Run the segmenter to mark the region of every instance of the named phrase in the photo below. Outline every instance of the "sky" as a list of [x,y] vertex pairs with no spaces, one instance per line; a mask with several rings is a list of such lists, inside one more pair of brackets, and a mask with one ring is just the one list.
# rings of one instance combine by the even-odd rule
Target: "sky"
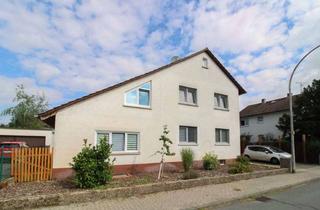
[[[50,108],[169,63],[171,58],[176,55],[183,57],[191,53],[208,47],[247,91],[248,93],[240,97],[240,107],[259,102],[263,98],[270,99],[287,96],[288,78],[295,65],[308,50],[320,43],[320,0],[234,0],[191,1],[153,0],[128,0],[124,1],[84,0],[44,1],[0,0],[0,111],[14,105],[15,87],[19,84],[23,84],[28,92],[34,94],[45,94],[48,99]],[[305,87],[314,79],[320,79],[320,49],[311,54],[299,68],[293,80],[294,93],[300,93],[300,86]],[[8,118],[0,117],[0,122],[7,122]]]

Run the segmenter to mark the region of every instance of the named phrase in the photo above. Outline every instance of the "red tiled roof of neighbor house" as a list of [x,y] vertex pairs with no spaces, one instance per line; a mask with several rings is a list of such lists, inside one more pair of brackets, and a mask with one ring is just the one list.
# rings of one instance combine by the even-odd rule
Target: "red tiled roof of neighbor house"
[[151,75],[168,68],[176,64],[180,63],[198,55],[204,52],[208,54],[208,55],[216,64],[223,72],[234,84],[238,89],[240,95],[246,93],[244,89],[234,78],[218,60],[207,47],[206,49],[201,50],[183,58],[181,58],[168,64],[154,70],[148,72],[144,74],[137,76],[114,85],[103,89],[98,91],[82,97],[71,101],[61,105],[53,108],[45,112],[39,114],[40,119],[48,118],[49,117],[55,115],[56,112],[60,110],[93,97],[99,95],[117,88],[129,83],[145,77]]
[[[241,117],[246,117],[264,114],[273,113],[283,111],[289,111],[289,98],[288,96],[286,97],[280,98],[268,101],[262,102],[257,104],[249,105],[242,110],[241,109],[240,116]],[[296,99],[297,95],[294,95],[293,97],[293,101]]]

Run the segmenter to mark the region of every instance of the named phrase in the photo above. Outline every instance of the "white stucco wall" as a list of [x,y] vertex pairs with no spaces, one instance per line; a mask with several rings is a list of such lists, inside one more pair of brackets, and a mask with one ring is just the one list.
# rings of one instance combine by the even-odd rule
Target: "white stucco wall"
[[260,115],[259,116],[263,116],[263,123],[258,123],[257,118],[258,116],[255,116],[240,118],[249,120],[249,125],[247,126],[241,126],[240,131],[241,129],[241,134],[245,134],[252,135],[251,141],[257,141],[258,139],[258,135],[263,135],[272,134],[274,138],[277,138],[282,135],[282,133],[276,126],[278,123],[279,118],[285,113],[289,113],[287,112],[275,112],[277,113],[272,113],[268,114]]
[[[239,100],[238,89],[205,53],[175,65],[167,69],[120,87],[111,91],[79,103],[59,111],[56,116],[55,138],[54,147],[55,151],[54,160],[54,168],[62,168],[69,167],[72,157],[80,151],[83,143],[83,139],[87,139],[89,143],[94,144],[95,130],[122,131],[140,132],[140,153],[136,155],[117,155],[115,164],[134,164],[159,162],[160,157],[154,154],[161,146],[159,139],[163,129],[163,125],[167,125],[170,132],[169,137],[173,140],[172,151],[177,154],[172,157],[168,157],[166,161],[181,161],[180,150],[185,146],[179,146],[179,125],[198,126],[198,146],[190,146],[195,153],[195,159],[200,160],[204,153],[211,151],[218,155],[218,159],[227,159],[234,158],[240,154]],[[130,89],[149,81],[152,83],[151,109],[124,107],[124,93]],[[198,97],[198,107],[179,105],[179,85],[196,88]],[[230,129],[230,146],[215,146],[215,128],[223,128]],[[228,95],[229,101],[229,111],[214,110],[214,92]],[[202,59],[205,55],[209,61],[209,69],[202,68]]]
[[53,139],[54,135],[54,131],[52,130],[43,130],[25,129],[14,129],[0,128],[0,135],[9,136],[36,136],[45,137],[45,142],[46,146],[52,146]]

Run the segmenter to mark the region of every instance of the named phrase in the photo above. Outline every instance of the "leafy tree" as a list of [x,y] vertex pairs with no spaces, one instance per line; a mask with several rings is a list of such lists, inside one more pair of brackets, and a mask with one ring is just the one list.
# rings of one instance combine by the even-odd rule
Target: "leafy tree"
[[[314,80],[311,85],[307,86],[300,95],[296,96],[294,103],[294,122],[295,130],[305,134],[308,134],[314,137],[320,138],[320,84],[320,80]],[[284,132],[284,134],[288,133],[290,129],[290,120],[289,115],[285,115],[287,116],[282,116],[279,120],[277,127]]]
[[288,114],[284,114],[279,118],[278,125],[276,125],[277,128],[283,132],[282,137],[283,138],[287,137],[288,133],[289,135],[290,129],[290,115]]
[[8,127],[15,128],[24,128],[33,129],[42,128],[46,126],[43,122],[36,118],[36,115],[47,110],[48,106],[48,103],[44,95],[29,95],[26,93],[23,85],[18,85],[16,89],[16,95],[13,101],[16,105],[12,107],[6,109],[0,114],[3,116],[11,116],[11,120],[8,125]]
[[172,156],[176,154],[171,152],[170,151],[170,146],[172,143],[172,141],[166,136],[169,134],[169,130],[168,130],[166,125],[165,125],[163,130],[163,134],[160,136],[159,141],[162,141],[162,146],[160,150],[160,151],[155,152],[161,155],[160,167],[159,170],[158,179],[160,179],[163,171],[164,165],[164,157],[167,156]]

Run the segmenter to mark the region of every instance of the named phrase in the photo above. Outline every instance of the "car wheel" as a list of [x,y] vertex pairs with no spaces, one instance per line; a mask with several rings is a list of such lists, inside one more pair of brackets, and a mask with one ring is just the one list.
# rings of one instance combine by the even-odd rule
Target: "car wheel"
[[273,164],[279,164],[279,160],[276,158],[271,158],[270,162]]
[[244,155],[244,157],[248,158],[250,161],[250,156],[248,155]]

